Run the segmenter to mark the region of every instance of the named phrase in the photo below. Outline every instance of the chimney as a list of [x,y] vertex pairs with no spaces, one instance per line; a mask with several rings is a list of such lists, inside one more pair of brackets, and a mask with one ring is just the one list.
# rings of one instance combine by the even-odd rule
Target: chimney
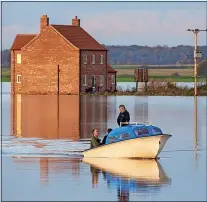
[[75,26],[79,26],[80,28],[80,19],[76,18],[78,17],[76,15],[75,18],[72,19],[72,25]]
[[42,15],[40,19],[40,32],[42,32],[49,24],[49,17],[48,19],[47,15]]

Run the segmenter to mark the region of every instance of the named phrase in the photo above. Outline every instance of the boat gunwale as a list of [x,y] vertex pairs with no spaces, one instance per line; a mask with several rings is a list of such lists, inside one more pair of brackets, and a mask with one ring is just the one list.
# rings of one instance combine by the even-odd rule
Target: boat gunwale
[[101,145],[97,147],[92,148],[84,150],[82,153],[96,149],[102,147],[113,144],[118,143],[125,141],[134,140],[134,139],[143,138],[151,137],[158,136],[166,136],[166,135],[170,137],[172,137],[172,135],[170,134],[152,134],[154,135],[142,136],[144,135],[133,138],[122,140],[115,142],[114,142],[107,144]]

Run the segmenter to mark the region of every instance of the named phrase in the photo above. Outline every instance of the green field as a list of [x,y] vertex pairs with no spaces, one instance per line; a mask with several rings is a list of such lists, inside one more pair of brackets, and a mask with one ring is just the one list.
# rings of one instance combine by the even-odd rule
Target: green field
[[[145,65],[150,69],[192,69],[193,67],[193,65],[192,64],[178,65],[173,64],[171,65]],[[133,70],[137,68],[141,68],[144,66],[142,65],[111,65],[113,68],[117,70],[118,69],[133,69]]]
[[[166,65],[165,68],[157,69],[149,69],[149,81],[162,81],[181,82],[192,82],[194,81],[193,74],[193,69],[184,68],[174,69],[171,68],[169,69],[168,70]],[[127,66],[122,65],[122,68],[116,68],[117,72],[117,82],[134,82],[134,70],[137,66],[134,67],[134,69],[130,68],[126,65]],[[10,82],[10,68],[2,68],[2,82]],[[199,76],[198,81],[206,81],[206,77],[200,77]],[[174,76],[174,74],[176,74],[179,76]],[[133,66],[132,64],[131,67]]]
[[[178,82],[194,82],[194,78],[189,76],[178,76],[180,77],[174,76],[149,76],[149,81],[161,81]],[[130,75],[119,75],[121,76],[117,76],[117,82],[135,82],[134,77]],[[206,82],[206,77],[200,77],[196,80],[199,82]]]
[[10,68],[2,68],[2,72],[0,73],[2,73],[1,77],[1,81],[4,82],[10,82]]

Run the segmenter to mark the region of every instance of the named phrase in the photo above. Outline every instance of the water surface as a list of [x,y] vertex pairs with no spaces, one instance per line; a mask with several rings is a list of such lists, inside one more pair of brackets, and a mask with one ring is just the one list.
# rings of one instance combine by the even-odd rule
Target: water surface
[[[2,160],[2,194],[3,200],[25,200],[29,201],[46,200],[54,201],[83,200],[93,201],[102,200],[120,201],[137,200],[206,200],[206,97],[198,97],[196,101],[193,97],[150,96],[146,97],[130,96],[58,96],[34,95],[36,96],[22,95],[12,96],[8,93],[4,93],[2,100],[3,107],[2,112],[2,152],[3,156]],[[107,128],[117,127],[116,118],[118,114],[118,108],[119,104],[125,104],[131,115],[131,121],[149,121],[161,128],[163,132],[173,134],[167,143],[158,161],[136,160],[94,160],[89,162],[81,157],[81,151],[88,148],[92,129],[96,127],[100,130],[101,139],[105,135]],[[9,92],[5,88],[3,92]]]

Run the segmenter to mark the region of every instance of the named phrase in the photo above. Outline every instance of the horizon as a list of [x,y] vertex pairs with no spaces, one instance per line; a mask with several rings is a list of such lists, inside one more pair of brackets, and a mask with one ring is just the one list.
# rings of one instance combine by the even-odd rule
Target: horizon
[[[154,47],[159,46],[167,46],[170,48],[180,46],[194,46],[194,37],[192,32],[187,32],[187,28],[194,29],[207,29],[206,13],[207,3],[205,2],[34,2],[2,2],[2,50],[10,49],[16,35],[17,34],[28,34],[39,33],[39,28],[40,18],[42,14],[48,15],[51,24],[71,24],[73,17],[78,16],[81,21],[81,27],[85,30],[101,44],[108,46],[131,46],[135,45],[140,46]],[[206,46],[207,42],[207,32],[200,32],[198,35],[198,46]]]

